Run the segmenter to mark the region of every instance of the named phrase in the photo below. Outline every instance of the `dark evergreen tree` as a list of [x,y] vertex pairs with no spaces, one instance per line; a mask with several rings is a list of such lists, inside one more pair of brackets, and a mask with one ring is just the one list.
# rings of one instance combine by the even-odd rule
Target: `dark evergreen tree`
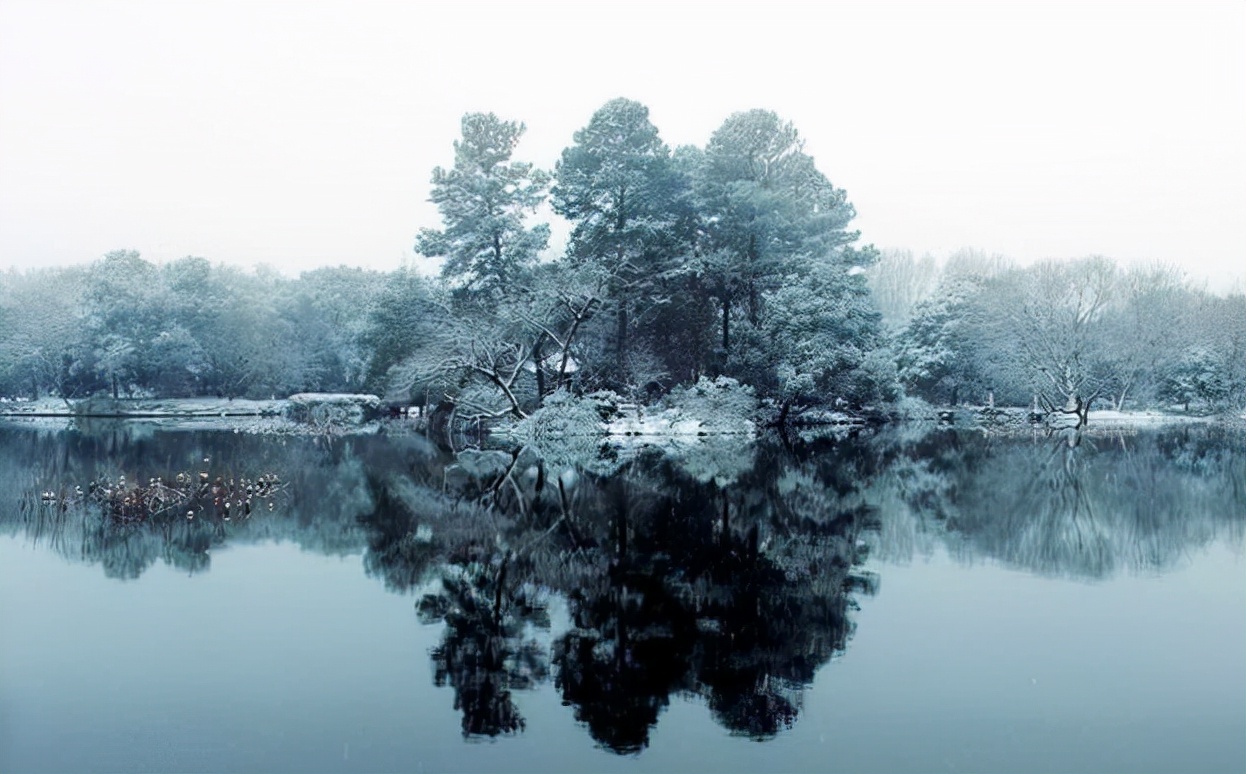
[[721,345],[724,358],[736,354],[732,332],[738,312],[746,323],[757,328],[764,314],[763,297],[815,261],[835,261],[840,248],[853,242],[859,234],[845,230],[855,213],[842,190],[834,188],[805,152],[796,129],[770,111],[756,110],[731,115],[709,140],[697,184],[703,236],[699,245],[700,262],[720,307]]
[[[556,167],[552,199],[554,210],[571,221],[573,228],[567,250],[570,262],[594,264],[611,277],[608,292],[614,322],[607,385],[622,390],[658,375],[645,357],[653,352],[638,351],[634,341],[636,328],[651,320],[657,308],[670,300],[667,276],[685,250],[680,224],[688,225],[680,204],[688,185],[672,163],[669,149],[661,140],[643,105],[626,99],[614,99],[595,112],[588,125],[575,133],[575,144],[565,149]],[[647,342],[664,349],[666,341]]]

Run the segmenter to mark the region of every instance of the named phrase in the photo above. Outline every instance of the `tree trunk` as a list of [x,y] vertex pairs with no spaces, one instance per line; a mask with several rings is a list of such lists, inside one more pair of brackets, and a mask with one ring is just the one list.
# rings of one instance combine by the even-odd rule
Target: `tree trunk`
[[1078,411],[1079,417],[1079,421],[1078,428],[1083,427],[1088,425],[1088,415],[1095,396],[1091,395],[1084,403],[1080,403]]
[[545,383],[545,376],[543,366],[543,345],[544,335],[538,337],[533,348],[533,361],[535,368],[538,404],[546,394]]
[[1118,411],[1123,410],[1123,405],[1127,395],[1132,386],[1132,379],[1127,381],[1122,387],[1118,395],[1114,399],[1114,409]]
[[571,349],[582,323],[591,318],[591,309],[598,299],[590,298],[583,307],[577,310],[568,303],[568,308],[573,312],[573,322],[562,344],[562,354],[555,389],[566,386],[569,382],[568,375],[568,368],[570,363]]
[[627,301],[621,300],[617,324],[617,337],[616,364],[621,382],[626,382],[628,339],[629,313]]
[[750,235],[748,251],[747,311],[749,322],[755,326],[759,323],[759,294],[756,282],[757,269],[756,265],[758,258],[756,243],[757,239],[755,235]]
[[1059,407],[1053,404],[1045,397],[1039,396],[1046,413],[1046,423],[1049,428],[1064,430],[1080,430],[1085,424],[1085,406],[1076,392],[1066,394],[1066,401],[1064,405]]
[[729,301],[724,300],[722,306],[722,344],[725,360],[729,352],[730,338],[729,334],[730,330],[730,306]]
[[[518,400],[510,386],[516,374],[512,373],[511,378],[504,380],[497,371],[488,369],[477,365],[474,369],[493,382],[501,391],[510,404],[509,412],[519,419],[524,419],[528,416],[521,408]],[[516,366],[516,372],[521,367]]]

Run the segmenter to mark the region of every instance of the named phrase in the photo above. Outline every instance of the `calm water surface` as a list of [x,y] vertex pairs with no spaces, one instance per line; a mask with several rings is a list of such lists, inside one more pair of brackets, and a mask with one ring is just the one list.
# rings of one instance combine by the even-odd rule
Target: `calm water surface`
[[[1228,430],[1193,428],[1081,439],[999,438],[898,428],[861,438],[705,443],[666,452],[549,443],[537,451],[449,453],[402,431],[328,441],[117,425],[52,430],[11,424],[0,435],[0,771],[1175,771],[1246,771],[1246,437]],[[175,482],[180,472],[190,480],[188,499],[145,519],[73,491],[96,482]],[[208,488],[273,476],[281,483],[243,515],[198,492],[201,472]]]

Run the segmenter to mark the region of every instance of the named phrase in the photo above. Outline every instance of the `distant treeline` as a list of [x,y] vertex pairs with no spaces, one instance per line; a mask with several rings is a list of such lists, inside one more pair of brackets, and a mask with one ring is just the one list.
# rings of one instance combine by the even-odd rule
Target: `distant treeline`
[[1127,269],[1102,256],[1021,266],[1003,258],[965,250],[939,265],[929,256],[919,259],[904,251],[887,252],[869,271],[874,300],[883,313],[899,380],[906,392],[938,404],[983,403],[991,397],[1003,405],[1099,400],[1100,408],[1175,408],[1203,411],[1237,410],[1246,405],[1246,294],[1213,294],[1191,283],[1177,268],[1159,264]]
[[[4,276],[0,283],[0,394],[75,398],[105,391],[119,395],[266,397],[305,390],[359,389],[368,379],[368,366],[382,356],[385,344],[375,336],[386,300],[397,295],[416,297],[426,294],[425,283],[407,276],[344,268],[320,269],[292,279],[270,270],[250,272],[189,256],[157,267],[133,252],[114,252],[87,267],[46,269]],[[401,292],[405,282],[419,289],[409,294]]]
[[[0,275],[0,395],[83,397],[93,393],[270,397],[300,391],[369,390],[401,399],[451,404],[466,416],[525,416],[560,389],[584,394],[605,389],[639,401],[706,377],[733,377],[781,407],[878,403],[910,395],[938,402],[1081,404],[1101,396],[1123,406],[1241,407],[1246,393],[1246,297],[1217,297],[1193,288],[1171,270],[1126,271],[1101,258],[1019,268],[998,260],[956,258],[943,267],[857,245],[853,206],[814,164],[794,127],[769,111],[735,113],[700,147],[667,148],[640,103],[618,99],[597,110],[550,173],[511,158],[525,126],[487,114],[466,114],[451,167],[433,170],[431,197],[442,215],[442,228],[421,231],[415,251],[442,262],[436,281],[409,270],[318,269],[293,279],[265,269],[248,272],[192,257],[157,266],[133,252],[114,252],[88,266]],[[549,226],[529,222],[544,204],[572,224],[565,253],[548,259]]]

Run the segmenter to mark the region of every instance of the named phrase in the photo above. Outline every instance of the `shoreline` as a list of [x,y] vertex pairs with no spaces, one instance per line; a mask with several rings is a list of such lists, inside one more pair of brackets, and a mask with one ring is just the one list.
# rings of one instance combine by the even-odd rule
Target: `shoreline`
[[[98,411],[91,411],[80,402],[69,406],[60,398],[44,398],[37,401],[0,400],[0,420],[88,420],[178,424],[185,423],[198,427],[211,426],[219,419],[224,427],[262,432],[275,430],[277,425],[296,427],[304,423],[289,418],[291,409],[300,397],[264,400],[213,398],[139,398],[102,401]],[[601,426],[600,438],[609,439],[702,438],[712,436],[754,437],[762,428],[753,423],[728,430],[706,427],[694,417],[674,414],[668,410],[645,417],[623,416]],[[1246,413],[1194,414],[1171,413],[1154,410],[1124,411],[1106,409],[1089,412],[1089,422],[1081,432],[1133,430],[1191,424],[1217,424],[1246,427]],[[931,407],[932,415],[893,418],[883,424],[914,424],[939,423],[950,429],[993,431],[1044,430],[1044,425],[1025,422],[1027,409],[1015,407],[997,408],[1001,420],[984,422],[983,407]],[[792,426],[795,430],[829,427],[858,430],[871,424],[862,418],[836,413],[824,422],[807,422]],[[249,428],[236,420],[257,420],[257,426]]]

